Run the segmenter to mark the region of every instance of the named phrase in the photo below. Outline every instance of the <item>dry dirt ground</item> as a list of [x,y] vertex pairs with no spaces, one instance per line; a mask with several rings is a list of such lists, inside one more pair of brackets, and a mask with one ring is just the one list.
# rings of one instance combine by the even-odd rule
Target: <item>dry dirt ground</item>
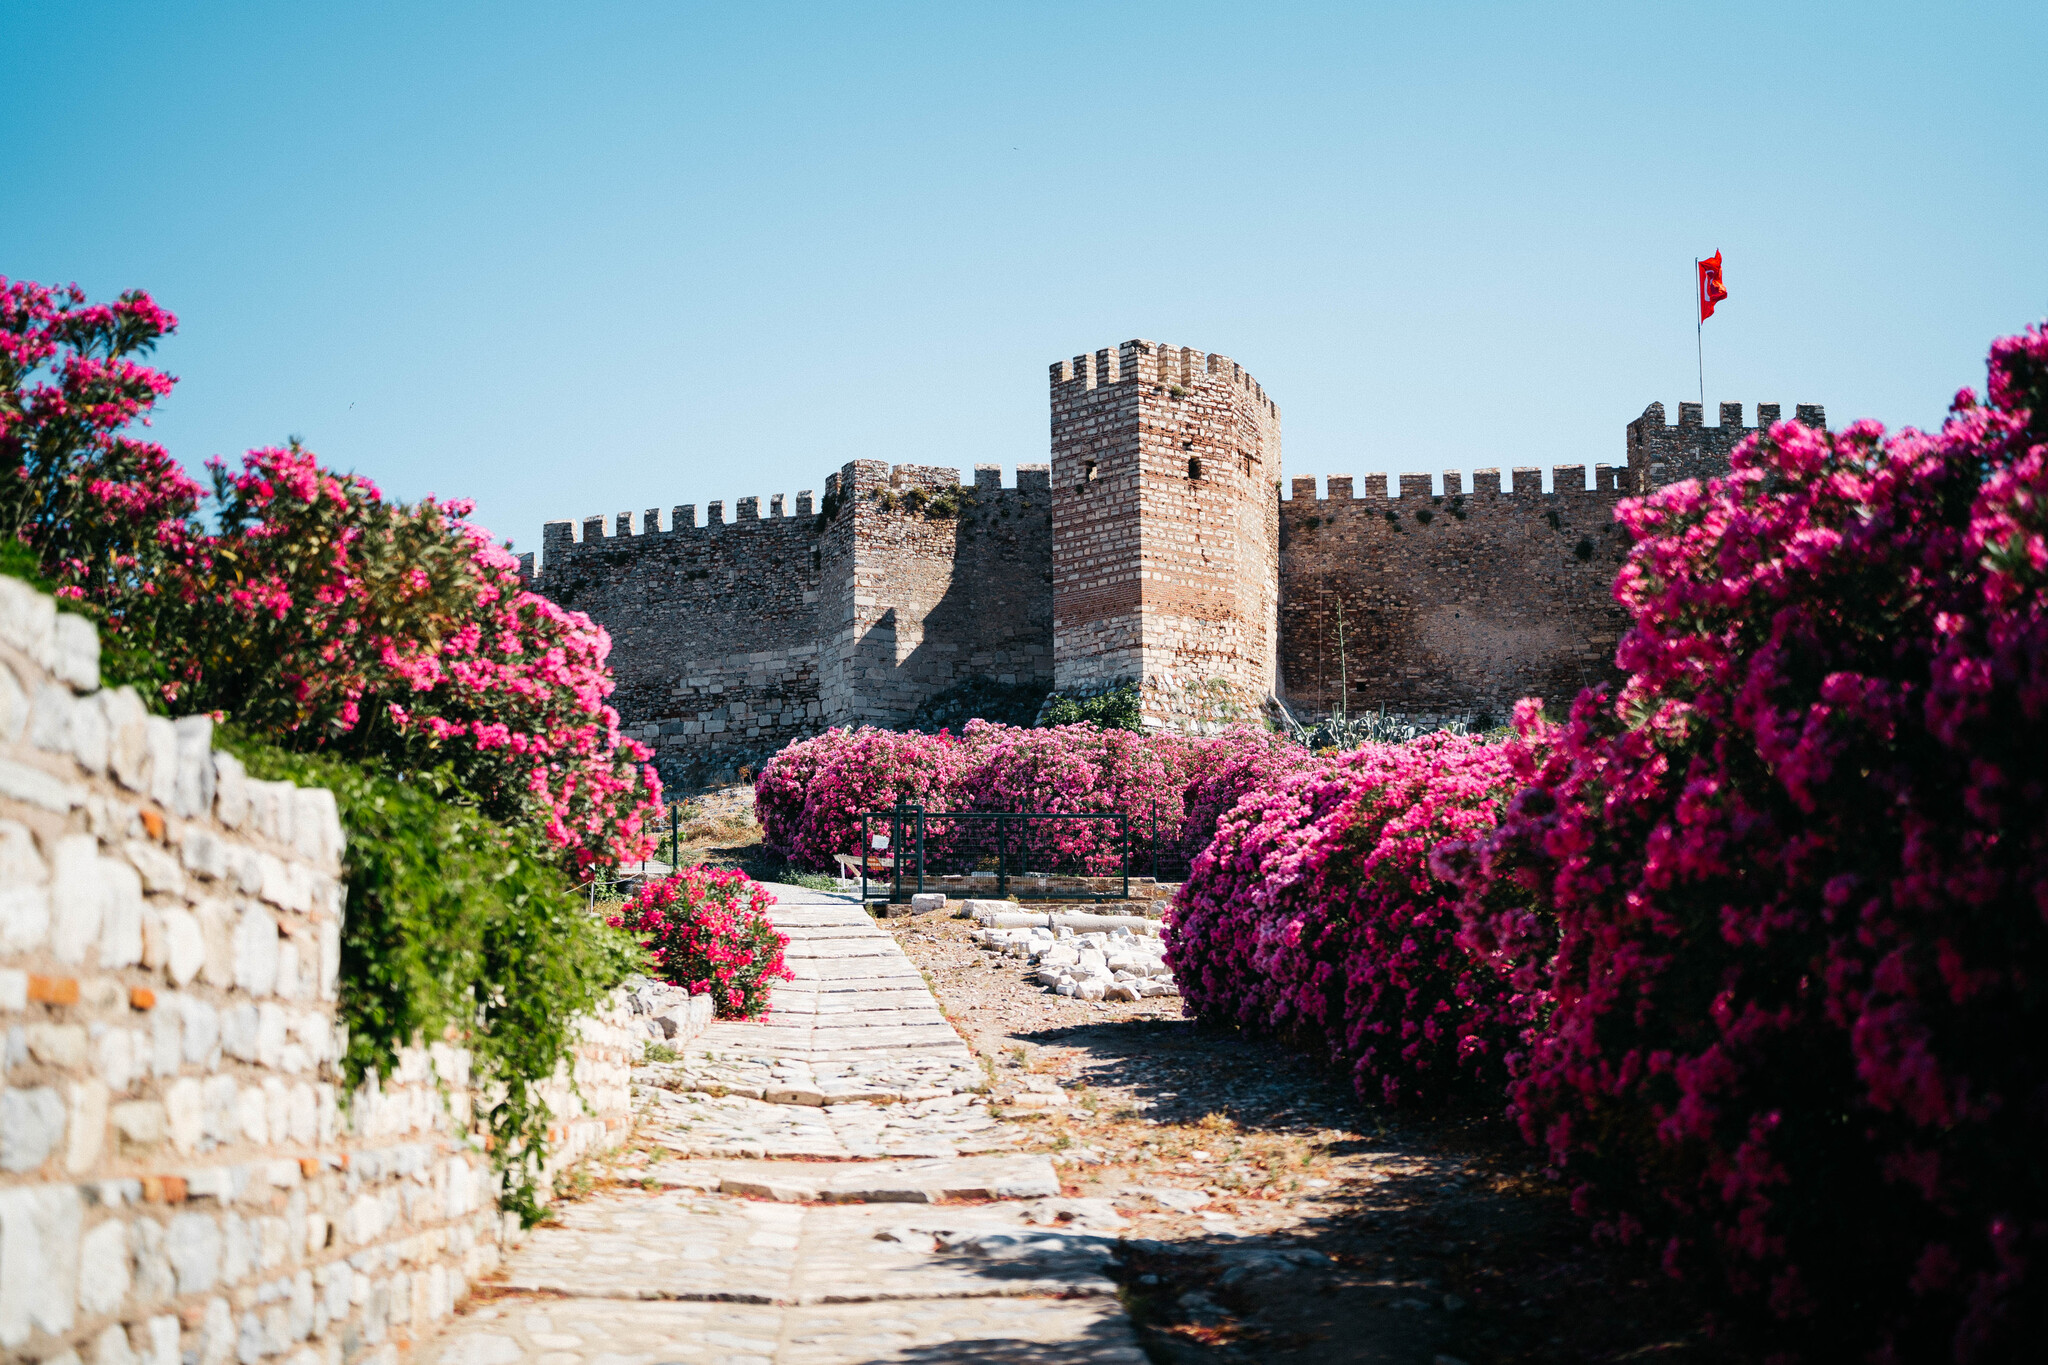
[[[952,904],[944,911],[886,921],[987,1070],[1002,1113],[1032,1134],[1019,1148],[1053,1153],[1079,1226],[1126,1238],[1124,1296],[1153,1359],[1163,1362],[1376,1362],[1732,1365],[1753,1353],[1705,1331],[1700,1303],[1641,1255],[1594,1244],[1525,1145],[1496,1117],[1415,1116],[1362,1103],[1341,1078],[1264,1042],[1184,1020],[1176,997],[1117,1004],[1060,998],[1032,981],[1022,960],[982,951]],[[697,797],[698,838],[684,841],[712,861],[763,867],[748,789]],[[1220,1260],[1220,1248],[1271,1247],[1273,1257]]]

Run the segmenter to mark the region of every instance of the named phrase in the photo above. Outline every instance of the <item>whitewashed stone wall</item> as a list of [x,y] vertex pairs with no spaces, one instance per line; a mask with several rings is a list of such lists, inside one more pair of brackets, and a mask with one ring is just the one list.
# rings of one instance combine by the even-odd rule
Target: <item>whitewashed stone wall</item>
[[[343,835],[332,793],[249,779],[233,757],[212,750],[209,719],[150,717],[132,690],[98,688],[98,640],[90,625],[14,579],[0,577],[0,1105],[0,1357],[65,1365],[279,1365],[395,1360],[414,1331],[447,1314],[494,1264],[517,1223],[497,1213],[495,1177],[473,1129],[468,1053],[443,1044],[407,1052],[394,1072],[343,1103],[336,1003],[344,897],[340,876]],[[626,1070],[638,1042],[619,1007],[586,1022],[576,1077],[589,1111],[559,1082],[551,1095],[560,1142],[554,1168],[622,1137],[629,1111]]]

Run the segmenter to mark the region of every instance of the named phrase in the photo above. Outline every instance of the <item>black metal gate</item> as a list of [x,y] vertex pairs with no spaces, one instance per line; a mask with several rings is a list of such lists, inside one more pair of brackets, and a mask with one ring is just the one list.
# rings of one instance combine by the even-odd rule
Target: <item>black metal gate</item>
[[919,806],[901,805],[886,811],[862,813],[859,858],[862,897],[902,901],[911,894],[942,889],[957,897],[986,896],[999,899],[1129,899],[1132,851],[1128,816],[1119,812],[928,812]]

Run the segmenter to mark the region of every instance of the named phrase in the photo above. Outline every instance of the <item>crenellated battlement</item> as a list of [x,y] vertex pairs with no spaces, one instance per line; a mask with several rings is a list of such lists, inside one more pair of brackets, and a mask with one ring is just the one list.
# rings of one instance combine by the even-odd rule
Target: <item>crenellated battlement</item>
[[1540,467],[1514,467],[1505,486],[1500,468],[1472,469],[1468,488],[1466,471],[1446,470],[1441,473],[1442,492],[1436,492],[1431,474],[1403,473],[1395,476],[1394,491],[1389,490],[1389,475],[1373,474],[1357,478],[1347,475],[1327,475],[1327,488],[1319,493],[1315,476],[1297,476],[1290,481],[1290,497],[1281,503],[1284,510],[1316,505],[1321,512],[1348,505],[1406,505],[1455,497],[1555,498],[1560,496],[1621,493],[1627,468],[1608,464],[1595,464],[1593,486],[1586,485],[1586,467],[1582,464],[1551,466],[1553,492],[1544,493]]
[[[792,530],[812,527],[821,508],[808,488],[795,494],[793,512],[786,494],[770,495],[765,514],[758,495],[736,499],[729,521],[723,499],[704,503],[704,521],[699,524],[697,504],[675,504],[664,527],[661,507],[650,507],[638,514],[621,510],[609,521],[603,514],[584,517],[579,537],[576,522],[564,519],[543,524],[543,556],[628,540],[640,541],[753,527]],[[964,484],[958,468],[855,460],[825,479],[825,499],[836,500],[855,489],[920,487],[930,491],[962,486],[972,487],[977,502],[1009,495],[1049,494],[1050,466],[1042,463],[1019,463],[1007,488],[1002,465],[975,465],[971,484]]]
[[1134,338],[1119,345],[1050,364],[1049,376],[1056,403],[1061,396],[1118,385],[1133,384],[1168,390],[1177,388],[1192,391],[1202,386],[1215,386],[1238,391],[1276,420],[1279,410],[1250,372],[1226,356]]
[[[1782,405],[1775,403],[1758,403],[1756,426],[1744,426],[1742,403],[1719,403],[1718,426],[1706,426],[1702,403],[1679,402],[1677,423],[1667,424],[1665,406],[1654,401],[1627,427],[1628,469],[1623,486],[1629,493],[1640,493],[1684,479],[1713,477],[1727,473],[1734,448],[1744,439],[1781,421]],[[1812,428],[1825,428],[1825,407],[1817,404],[1796,404],[1793,419]]]
[[[813,491],[651,507],[547,524],[541,561],[522,556],[521,576],[565,607],[587,612],[610,632],[623,728],[654,748],[667,778],[684,783],[730,776],[826,726],[950,724],[964,706],[1028,708],[1047,690],[1078,693],[1136,682],[1145,723],[1196,730],[1257,715],[1276,697],[1298,716],[1373,709],[1501,718],[1520,696],[1541,696],[1557,707],[1612,673],[1616,644],[1629,624],[1612,591],[1631,540],[1616,514],[1620,500],[1682,479],[1726,472],[1733,448],[1789,411],[1781,404],[1719,403],[1713,426],[1702,403],[1650,404],[1627,427],[1627,461],[1283,478],[1280,410],[1253,375],[1229,355],[1137,338],[1050,365],[1050,463],[952,466],[868,459],[843,462]],[[1823,427],[1820,404],[1796,404],[1793,420]],[[1527,449],[1502,438],[1498,460]]]

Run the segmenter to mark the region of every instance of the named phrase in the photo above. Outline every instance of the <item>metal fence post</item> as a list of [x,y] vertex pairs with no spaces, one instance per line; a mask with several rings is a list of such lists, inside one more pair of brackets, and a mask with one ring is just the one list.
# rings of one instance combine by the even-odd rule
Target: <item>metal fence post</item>
[[1000,813],[995,816],[998,864],[997,873],[997,883],[998,899],[1007,899],[1007,818]]

